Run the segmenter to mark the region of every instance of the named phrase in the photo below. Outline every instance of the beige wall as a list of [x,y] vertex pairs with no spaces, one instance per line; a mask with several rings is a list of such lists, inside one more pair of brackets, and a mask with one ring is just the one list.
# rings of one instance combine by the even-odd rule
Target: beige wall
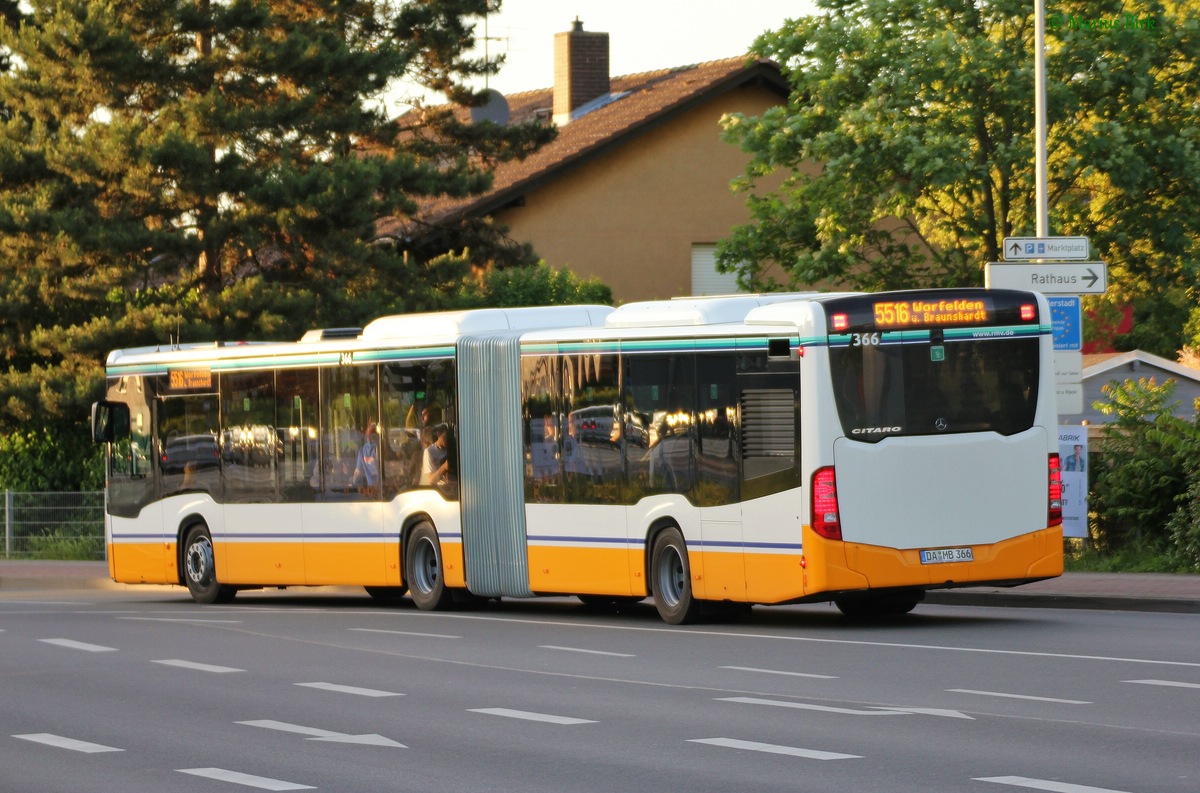
[[733,145],[721,142],[719,120],[727,111],[758,115],[782,101],[778,95],[758,87],[733,90],[679,116],[525,196],[525,205],[496,212],[497,221],[509,227],[512,238],[530,244],[551,267],[567,267],[583,278],[597,277],[612,288],[617,302],[674,297],[691,293],[691,248],[694,243],[715,243],[727,236],[733,226],[749,221],[744,196],[732,193],[728,183],[742,173],[749,158]]

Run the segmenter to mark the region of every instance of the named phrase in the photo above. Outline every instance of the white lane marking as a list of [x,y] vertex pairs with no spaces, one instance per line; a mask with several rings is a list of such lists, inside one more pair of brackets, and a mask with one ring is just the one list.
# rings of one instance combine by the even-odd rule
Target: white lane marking
[[724,698],[714,698],[718,701],[733,702],[737,703],[763,705],[786,708],[810,710],[824,712],[854,715],[869,715],[873,716],[890,715],[901,715],[907,711],[897,710],[868,710],[850,709],[796,702],[775,700],[751,697],[726,697]]
[[[566,620],[546,620],[446,613],[441,611],[437,616],[441,620],[479,620],[500,623],[527,624],[541,626],[561,626],[605,630],[664,633],[675,635],[695,635],[708,637],[814,643],[857,646],[1018,656],[1075,661],[1079,660],[1116,662],[1196,668],[1200,668],[1200,662],[1173,661],[1139,658],[1072,654],[1046,652],[888,642],[777,635],[734,631],[639,627],[624,625],[605,625],[598,623],[583,623]],[[429,617],[423,613],[406,614],[393,612],[391,616],[419,619]]]
[[91,652],[105,652],[116,651],[116,648],[92,644],[66,639],[57,638],[55,639],[40,639],[39,641],[49,644],[71,649],[76,649]]
[[259,789],[274,791],[281,791],[317,789],[311,786],[237,772],[219,768],[210,767],[206,768],[176,769],[181,773],[247,786]]
[[377,734],[370,734],[354,735],[288,723],[272,720],[253,720],[236,722],[243,725],[263,728],[309,736],[310,740],[403,748],[408,747]]
[[457,635],[453,635],[404,631],[378,629],[358,628],[348,628],[351,631],[386,634],[434,638],[459,639],[463,637]]
[[634,654],[622,653],[570,647],[549,645],[540,645],[540,649],[545,649],[569,652],[628,658],[632,657],[636,657]]
[[25,740],[74,751],[87,753],[120,752],[125,750],[47,733],[13,735],[14,738]]
[[1121,681],[1127,683],[1140,684],[1172,687],[1193,688],[1200,689],[1200,684],[1196,683],[1150,679],[1144,679],[1142,680],[1133,680]]
[[175,623],[192,623],[233,624],[242,624],[243,620],[224,620],[200,618],[171,618],[139,617],[124,616],[118,618],[124,620]]
[[762,743],[726,738],[711,738],[707,739],[689,739],[689,742],[731,748],[785,755],[820,760],[858,759],[862,756]]
[[1035,779],[1018,776],[1005,776],[1003,777],[976,778],[972,781],[988,782],[1046,791],[1053,793],[1127,793],[1124,791],[1046,780]]
[[334,692],[351,694],[369,697],[382,697],[405,696],[400,693],[322,682],[309,682],[307,683],[295,683],[296,686],[306,687]]
[[468,709],[468,712],[472,712],[490,715],[563,725],[572,725],[592,723],[597,723],[591,720],[568,717],[503,708],[486,708],[482,709]]
[[730,670],[752,672],[756,673],[780,675],[819,679],[839,679],[837,676],[818,674],[766,669],[738,666],[722,666],[718,668]]
[[1055,698],[978,690],[962,689],[948,689],[947,692],[954,693],[961,693],[1003,698],[1008,698],[1066,704],[1093,704],[1092,702],[1069,699]]
[[921,714],[971,720],[975,718],[953,710],[914,707],[879,706],[866,710],[842,708],[789,701],[785,701],[751,697],[725,697],[714,700],[748,704],[753,704],[852,715],[908,715]]
[[200,663],[177,659],[163,659],[161,660],[153,660],[152,663],[193,670],[214,673],[226,673],[243,672],[247,670],[238,668]]

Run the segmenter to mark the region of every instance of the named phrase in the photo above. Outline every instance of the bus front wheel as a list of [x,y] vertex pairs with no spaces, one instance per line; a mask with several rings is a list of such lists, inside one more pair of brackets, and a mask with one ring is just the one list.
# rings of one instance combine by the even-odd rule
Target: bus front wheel
[[445,584],[441,550],[439,541],[434,527],[428,521],[423,521],[414,528],[409,537],[405,554],[405,576],[411,597],[415,605],[422,610],[431,611],[445,608],[452,602],[452,594]]
[[651,577],[655,605],[662,619],[669,624],[686,624],[695,620],[698,616],[700,604],[693,596],[690,569],[686,544],[678,528],[671,527],[662,531],[655,539],[651,557]]
[[216,576],[214,555],[211,537],[208,530],[203,526],[196,526],[187,533],[183,551],[184,573],[185,582],[194,601],[204,604],[223,603],[231,601],[236,594],[236,588],[219,584]]

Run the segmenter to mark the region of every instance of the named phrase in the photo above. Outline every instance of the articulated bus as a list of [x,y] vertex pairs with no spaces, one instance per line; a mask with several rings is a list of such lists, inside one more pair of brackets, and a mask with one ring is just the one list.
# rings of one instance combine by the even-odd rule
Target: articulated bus
[[663,620],[675,624],[742,611],[754,604],[830,602],[851,616],[908,613],[932,588],[1011,586],[1056,576],[1062,572],[1061,502],[1050,313],[1041,294],[1011,290],[943,289],[880,293],[775,293],[596,306],[494,309],[384,317],[363,327],[311,331],[300,342],[187,344],[115,351],[107,359],[107,396],[93,407],[92,435],[107,446],[106,544],[110,575],[118,582],[184,585],[198,602],[225,602],[246,588],[352,584],[383,600],[408,595],[420,609],[433,610],[482,599],[569,595],[599,605],[652,599]]

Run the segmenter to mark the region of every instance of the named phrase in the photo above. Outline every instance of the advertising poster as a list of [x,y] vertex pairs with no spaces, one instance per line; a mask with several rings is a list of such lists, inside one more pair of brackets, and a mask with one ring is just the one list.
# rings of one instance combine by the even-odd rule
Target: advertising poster
[[1088,440],[1086,426],[1059,426],[1059,439],[1061,474],[1063,489],[1063,537],[1087,538],[1088,534],[1087,505],[1088,482],[1087,478]]

